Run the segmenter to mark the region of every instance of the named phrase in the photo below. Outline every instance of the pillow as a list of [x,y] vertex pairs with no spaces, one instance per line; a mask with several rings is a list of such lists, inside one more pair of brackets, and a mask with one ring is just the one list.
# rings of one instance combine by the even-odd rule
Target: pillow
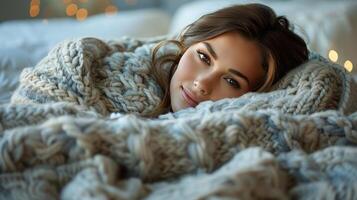
[[[310,49],[326,57],[331,49],[336,50],[339,55],[338,63],[343,66],[345,61],[349,60],[356,65],[357,61],[357,38],[354,36],[357,35],[357,1],[349,0],[344,1],[334,0],[327,1],[323,0],[310,1],[304,0],[279,1],[265,0],[256,1],[244,0],[222,0],[218,1],[202,0],[186,4],[179,8],[173,17],[169,33],[174,35],[181,31],[184,27],[197,19],[202,15],[230,5],[257,2],[265,4],[273,8],[278,15],[285,15],[295,26],[296,32],[302,36],[306,41]],[[357,73],[356,69],[352,72]]]

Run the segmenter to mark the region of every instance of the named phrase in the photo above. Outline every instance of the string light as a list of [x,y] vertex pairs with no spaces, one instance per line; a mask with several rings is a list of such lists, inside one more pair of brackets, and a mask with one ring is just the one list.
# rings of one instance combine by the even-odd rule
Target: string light
[[80,10],[79,8],[76,14],[76,18],[78,21],[82,21],[86,19],[88,14],[88,13],[87,9],[81,8]]
[[31,4],[31,6],[35,5],[39,5],[40,4],[40,0],[31,0],[30,6]]
[[39,5],[32,5],[30,8],[30,9],[29,13],[31,17],[35,17],[39,15],[40,9]]
[[338,53],[334,50],[330,50],[328,56],[331,61],[336,62],[338,59]]
[[[97,4],[93,4],[88,0],[62,0],[63,5],[65,9],[65,13],[67,16],[71,16],[75,17],[78,21],[81,21],[85,20],[88,16],[91,9],[94,15],[98,9],[94,9],[99,6]],[[51,9],[56,9],[53,7],[54,6],[58,7],[53,3],[53,6],[50,6],[45,7],[41,12],[41,6],[40,4],[41,0],[30,0],[29,14],[31,17],[35,17],[42,13],[43,17],[51,17],[51,13],[55,12]],[[111,0],[103,0],[103,1],[100,6],[102,10],[104,8],[104,13],[108,15],[112,15],[118,12],[118,7],[113,4]],[[138,0],[124,0],[127,4],[132,5],[136,4]],[[42,23],[48,23],[47,19],[42,21],[44,22]],[[51,10],[52,12],[48,11]],[[103,6],[104,3],[104,7],[101,6]],[[89,8],[90,10],[87,9]]]
[[353,65],[351,61],[350,60],[346,60],[344,64],[344,68],[348,71],[351,72],[353,69]]
[[30,5],[29,15],[32,17],[35,17],[39,15],[40,11],[40,0],[31,0]]
[[77,5],[72,3],[73,4],[69,4],[66,8],[66,12],[67,16],[72,16],[76,15],[78,8],[78,6]]

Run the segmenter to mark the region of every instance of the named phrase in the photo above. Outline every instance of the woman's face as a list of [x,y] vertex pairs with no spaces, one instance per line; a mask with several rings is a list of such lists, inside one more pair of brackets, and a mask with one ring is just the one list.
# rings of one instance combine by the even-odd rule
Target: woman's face
[[170,83],[170,89],[171,107],[174,112],[189,107],[194,107],[203,101],[210,100],[214,101],[225,98],[231,98],[238,97],[250,91],[258,85],[263,80],[264,72],[261,63],[260,49],[255,43],[242,37],[238,33],[228,32],[208,40],[197,43],[189,47],[182,56]]

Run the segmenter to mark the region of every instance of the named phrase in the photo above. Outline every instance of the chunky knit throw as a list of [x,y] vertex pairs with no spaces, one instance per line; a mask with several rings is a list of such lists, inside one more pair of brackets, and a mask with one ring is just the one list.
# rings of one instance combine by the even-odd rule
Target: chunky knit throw
[[[349,77],[340,66],[335,65],[312,53],[310,61],[288,74],[267,93],[249,93],[239,98],[202,102],[197,107],[161,115],[157,118],[150,119],[139,116],[153,110],[162,98],[162,91],[151,74],[151,49],[161,38],[142,40],[130,38],[107,42],[92,38],[85,38],[61,43],[55,48],[36,66],[23,71],[19,88],[15,92],[10,103],[0,106],[0,199],[237,199],[357,199],[357,116],[355,100],[356,90]],[[119,114],[110,118],[113,113]]]

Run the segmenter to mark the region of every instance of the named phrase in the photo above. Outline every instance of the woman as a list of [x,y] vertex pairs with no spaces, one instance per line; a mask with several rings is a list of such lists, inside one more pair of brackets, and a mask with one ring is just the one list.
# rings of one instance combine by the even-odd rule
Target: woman
[[[143,41],[129,39],[112,43],[93,38],[83,38],[76,40],[65,41],[53,49],[42,61],[32,68],[26,68],[22,73],[19,86],[12,96],[11,103],[16,104],[40,104],[64,101],[84,106],[106,116],[112,113],[133,113],[148,117],[154,117],[167,112],[175,112],[190,107],[195,107],[201,102],[209,100],[214,101],[225,98],[236,98],[248,92],[260,92],[269,91],[270,87],[290,70],[306,61],[308,57],[308,52],[305,42],[290,29],[288,20],[283,17],[278,17],[271,8],[260,4],[248,4],[231,6],[203,16],[183,30],[176,40],[165,40],[161,42],[156,38]],[[174,43],[179,48],[172,53],[160,48]]]
[[[289,22],[285,17],[276,15],[272,9],[262,4],[247,4],[231,6],[203,16],[185,28],[176,40],[169,40],[159,43],[153,50],[153,60],[156,78],[165,92],[164,97],[158,108],[150,115],[155,115],[170,111],[174,112],[189,107],[194,107],[202,101],[238,97],[248,92],[260,92],[269,91],[269,88],[290,70],[305,62],[308,58],[308,52],[305,41],[291,30]],[[159,48],[173,42],[180,48],[180,52],[176,55],[157,56]],[[166,62],[172,62],[168,80],[164,79],[163,70],[159,70]]]

